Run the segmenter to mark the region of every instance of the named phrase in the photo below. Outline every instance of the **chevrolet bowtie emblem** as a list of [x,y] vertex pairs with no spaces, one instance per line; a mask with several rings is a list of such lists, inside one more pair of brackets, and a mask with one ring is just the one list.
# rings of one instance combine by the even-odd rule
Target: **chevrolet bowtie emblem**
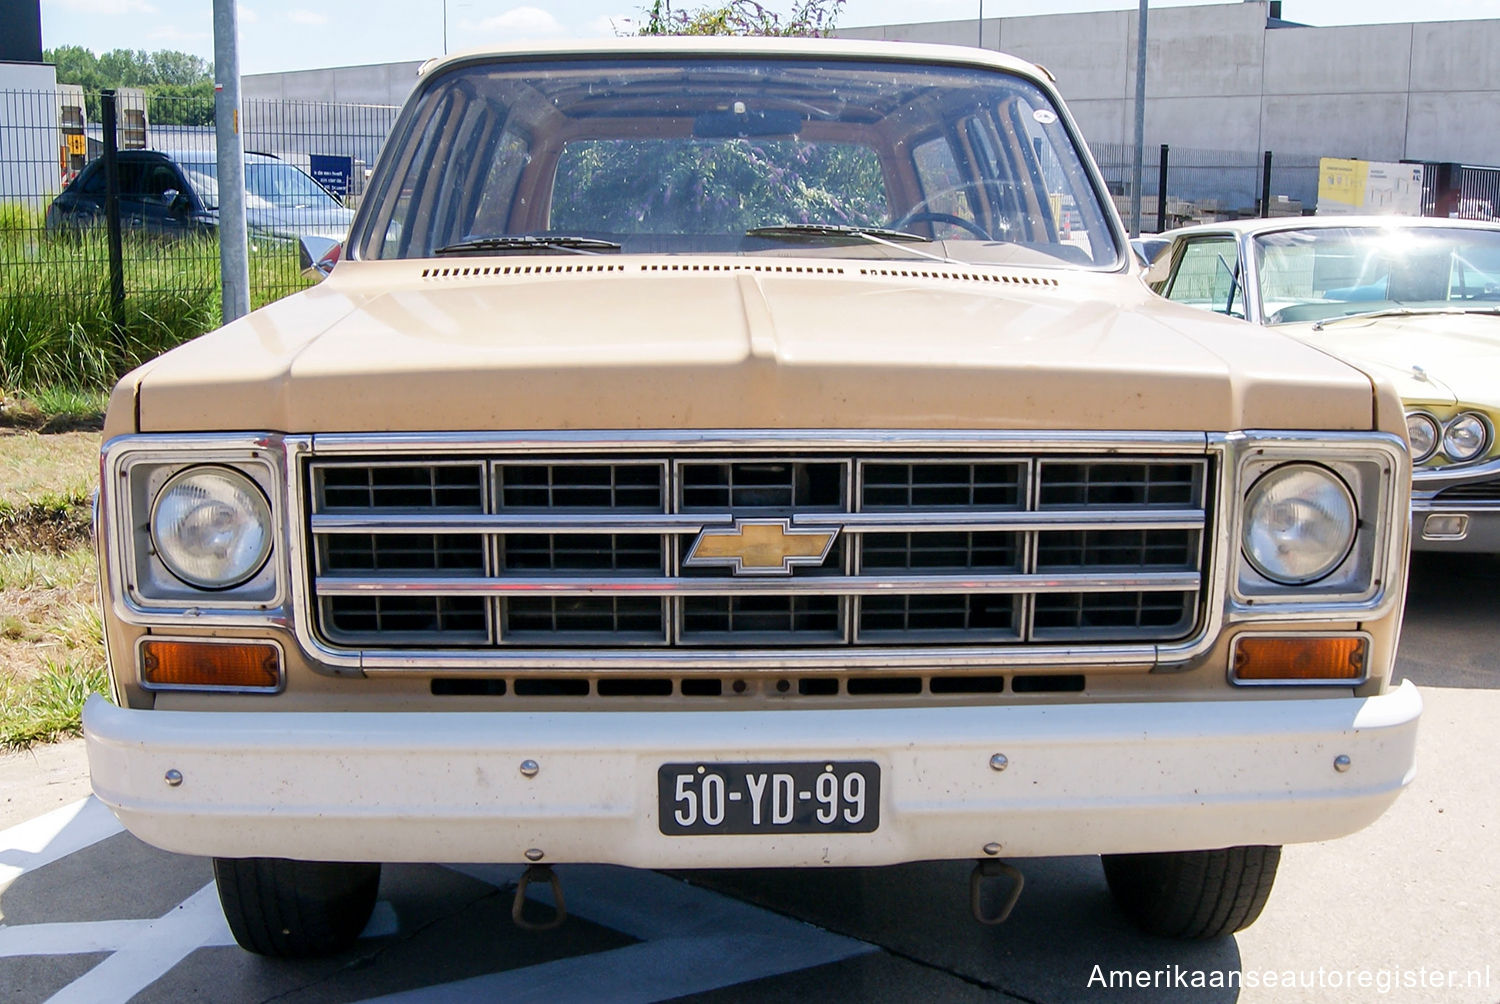
[[763,520],[737,520],[731,527],[712,527],[701,531],[684,562],[687,566],[710,566],[729,567],[736,575],[790,575],[795,566],[818,566],[824,561],[838,533],[838,529],[792,529],[788,519],[767,519]]

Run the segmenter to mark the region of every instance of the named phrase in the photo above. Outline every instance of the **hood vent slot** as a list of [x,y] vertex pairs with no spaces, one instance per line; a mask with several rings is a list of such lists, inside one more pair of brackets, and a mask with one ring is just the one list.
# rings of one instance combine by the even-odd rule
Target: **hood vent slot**
[[[747,273],[843,276],[851,272],[840,266],[823,266],[750,263],[681,262],[644,264],[596,263],[429,267],[422,270],[421,278],[443,280],[525,276],[624,273]],[[1057,279],[1037,276],[892,266],[888,267],[860,267],[857,274],[869,277],[963,281],[1037,288],[1057,288],[1060,284]]]
[[974,281],[1035,287],[1057,287],[1061,284],[1055,279],[1042,277],[976,272],[961,272],[920,268],[861,268],[859,274],[869,276]]

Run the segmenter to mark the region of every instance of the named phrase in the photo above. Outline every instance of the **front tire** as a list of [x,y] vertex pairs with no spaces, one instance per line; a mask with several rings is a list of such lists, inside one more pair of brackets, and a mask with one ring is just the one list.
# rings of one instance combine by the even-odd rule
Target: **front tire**
[[278,958],[300,958],[330,955],[351,946],[368,922],[374,907],[381,868],[380,864],[316,862],[269,858],[230,859],[213,858],[213,872],[223,911],[237,943],[249,952]]
[[1103,866],[1110,890],[1123,912],[1148,933],[1182,939],[1213,939],[1248,928],[1260,915],[1272,888],[1282,848],[1256,845],[1215,850],[1103,856]]

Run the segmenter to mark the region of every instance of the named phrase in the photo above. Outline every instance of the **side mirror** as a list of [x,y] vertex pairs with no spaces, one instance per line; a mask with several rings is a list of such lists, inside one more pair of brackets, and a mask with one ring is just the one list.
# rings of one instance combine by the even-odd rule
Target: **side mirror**
[[1155,289],[1168,278],[1171,272],[1172,248],[1170,245],[1161,251],[1145,270],[1143,278],[1147,285]]
[[326,237],[304,236],[299,239],[299,258],[303,275],[318,281],[327,276],[340,259],[342,249],[341,242]]

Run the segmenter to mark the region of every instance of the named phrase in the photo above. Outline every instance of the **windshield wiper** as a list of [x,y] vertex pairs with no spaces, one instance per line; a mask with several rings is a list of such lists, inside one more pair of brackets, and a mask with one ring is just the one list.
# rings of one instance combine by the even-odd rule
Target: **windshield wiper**
[[745,236],[799,241],[804,240],[841,240],[850,238],[889,247],[925,258],[951,264],[965,264],[955,259],[930,253],[898,243],[898,241],[929,243],[927,238],[909,232],[887,228],[811,223],[790,223],[750,228]]
[[1312,330],[1321,331],[1328,325],[1351,320],[1407,316],[1475,313],[1482,314],[1500,314],[1500,307],[1491,306],[1473,307],[1450,305],[1450,306],[1426,308],[1402,307],[1383,308],[1326,318],[1315,323]]
[[540,250],[562,250],[579,254],[595,254],[606,251],[620,251],[621,245],[611,241],[586,237],[559,235],[504,235],[469,239],[438,248],[434,253],[440,255],[476,252],[497,253],[522,252]]

